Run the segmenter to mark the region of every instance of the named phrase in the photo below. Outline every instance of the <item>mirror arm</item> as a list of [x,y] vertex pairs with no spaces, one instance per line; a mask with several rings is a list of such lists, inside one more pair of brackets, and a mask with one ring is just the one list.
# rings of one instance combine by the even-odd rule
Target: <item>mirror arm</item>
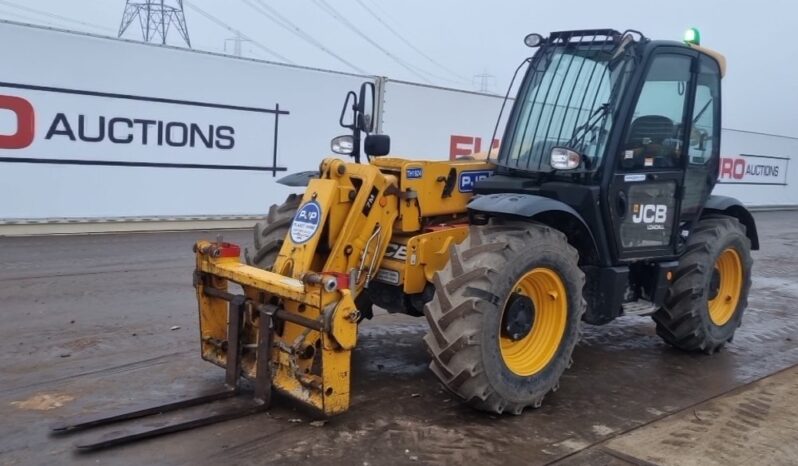
[[[343,105],[340,116],[339,121],[340,126],[345,128],[352,129],[357,125],[357,115],[358,101],[357,94],[350,90],[347,94],[344,105]],[[352,98],[353,102],[351,108],[354,112],[353,124],[347,124],[343,121],[347,112],[350,108],[348,104]]]
[[357,164],[361,162],[360,152],[361,144],[361,132],[359,128],[359,125],[355,125],[353,129],[353,148],[351,156],[352,156]]

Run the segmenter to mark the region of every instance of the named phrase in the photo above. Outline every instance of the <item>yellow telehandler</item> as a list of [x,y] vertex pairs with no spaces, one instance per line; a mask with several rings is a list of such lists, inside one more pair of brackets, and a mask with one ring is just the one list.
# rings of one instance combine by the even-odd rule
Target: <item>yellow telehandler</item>
[[[323,159],[317,172],[288,175],[282,183],[304,187],[304,194],[293,194],[255,227],[255,247],[243,257],[239,246],[223,242],[197,242],[194,281],[198,302],[202,358],[226,369],[226,389],[209,395],[105,418],[70,422],[55,429],[61,433],[174,410],[241,394],[241,377],[251,380],[255,391],[248,406],[187,422],[81,443],[80,448],[96,449],[217,422],[268,408],[272,388],[329,416],[350,408],[351,352],[357,346],[358,322],[372,316],[372,306],[426,318],[430,328],[424,339],[431,358],[430,368],[448,390],[470,405],[489,412],[519,414],[527,407],[538,407],[569,366],[582,323],[604,324],[623,314],[652,315],[659,336],[682,350],[712,353],[731,340],[745,310],[751,279],[751,249],[759,248],[754,218],[738,200],[711,194],[719,169],[721,84],[726,62],[720,54],[699,46],[695,30],[689,42],[653,41],[636,31],[597,29],[527,35],[524,42],[537,51],[515,71],[526,67],[498,151],[486,160],[425,161],[387,157],[391,145],[387,135],[373,134],[374,86],[369,82],[347,96],[340,123],[352,132],[333,140],[332,151],[354,157],[354,163],[334,158]],[[368,163],[361,163],[361,141]]]

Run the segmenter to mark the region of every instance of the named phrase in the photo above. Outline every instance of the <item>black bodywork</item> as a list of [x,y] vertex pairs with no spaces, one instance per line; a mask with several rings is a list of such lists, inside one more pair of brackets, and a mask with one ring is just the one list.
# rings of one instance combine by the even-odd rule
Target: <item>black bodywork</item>
[[[679,42],[649,40],[638,33],[622,33],[612,30],[552,32],[532,59],[508,120],[498,157],[496,175],[478,182],[469,210],[473,224],[485,223],[494,216],[538,221],[560,229],[580,252],[580,264],[588,276],[586,294],[590,301],[585,321],[598,324],[610,321],[622,312],[622,303],[643,299],[660,306],[668,289],[667,273],[676,267],[687,237],[703,215],[722,214],[738,218],[746,227],[752,249],[760,247],[755,224],[750,212],[736,199],[711,194],[718,175],[720,136],[720,68],[714,57]],[[566,50],[573,54],[595,54],[597,48],[614,62],[606,67],[618,76],[606,93],[607,103],[574,111],[572,127],[564,129],[569,110],[556,110],[563,94],[572,107],[574,89],[582,89],[586,95],[592,82],[578,86],[582,64],[568,95],[568,78],[563,78],[558,90],[550,77],[544,98],[538,97],[547,80],[539,75],[562,59]],[[654,58],[681,60],[689,77],[679,89],[683,102],[681,121],[668,121],[666,117],[634,114]],[[602,152],[584,156],[580,166],[573,170],[554,170],[546,158],[552,147],[564,145],[577,151],[588,151],[585,132],[597,132]],[[660,147],[677,146],[668,164],[646,153],[658,130],[664,133]],[[699,134],[694,124],[708,109],[714,116],[712,129]],[[697,83],[713,91],[705,106],[695,108]],[[544,127],[546,135],[526,145],[517,142],[521,131],[537,135]],[[691,143],[709,153],[697,162],[690,155]],[[556,129],[557,138],[550,137],[551,122],[555,117],[564,123]],[[551,110],[547,106],[548,95],[557,95]],[[534,105],[541,107],[534,122]],[[635,130],[645,134],[636,141]],[[631,147],[635,142],[646,148]],[[710,140],[710,150],[703,146]],[[563,73],[569,74],[572,63]]]

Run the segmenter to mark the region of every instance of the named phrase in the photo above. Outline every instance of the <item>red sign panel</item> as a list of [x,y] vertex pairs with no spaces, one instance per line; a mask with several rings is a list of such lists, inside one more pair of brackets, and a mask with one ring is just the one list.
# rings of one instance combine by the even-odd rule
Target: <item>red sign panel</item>
[[0,148],[5,149],[22,149],[31,145],[34,139],[35,127],[35,113],[32,104],[24,99],[13,96],[0,95],[0,111],[5,110],[11,111],[16,115],[17,121],[17,127],[15,133],[11,134],[0,134]]

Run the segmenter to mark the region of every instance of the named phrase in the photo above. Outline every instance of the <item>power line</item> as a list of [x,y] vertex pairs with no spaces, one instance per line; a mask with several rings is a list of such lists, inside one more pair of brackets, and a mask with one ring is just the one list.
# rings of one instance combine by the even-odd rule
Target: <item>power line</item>
[[217,25],[235,34],[239,35],[244,39],[250,41],[255,46],[265,51],[271,55],[289,64],[296,64],[295,62],[269,48],[238,30],[232,27],[208,13],[202,9],[191,3],[184,1],[185,5],[192,9]]
[[11,17],[34,24],[40,25],[44,24],[52,27],[61,28],[65,27],[63,23],[57,23],[45,20],[22,14],[18,13],[12,11],[0,10],[0,15],[4,16],[3,20]]
[[368,3],[370,3],[374,9],[379,10],[383,17],[396,23],[399,23],[385,7],[378,1],[373,0],[369,0]]
[[[254,0],[261,7],[271,13],[271,15],[257,8],[253,8],[273,21],[277,24],[318,48],[354,70],[361,74],[368,74],[368,72],[357,66],[340,56],[336,54],[323,45],[323,44],[301,28],[279,13],[277,10],[260,0]],[[251,0],[243,0],[252,7]]]
[[444,81],[452,83],[458,83],[461,81],[456,81],[451,79],[428,71],[416,65],[410,64],[412,63],[405,62],[407,66],[411,67],[419,73],[425,74],[429,77],[434,78],[438,80]]
[[372,10],[369,6],[367,6],[363,0],[356,0],[364,9],[390,32],[406,45],[425,58],[430,62],[455,77],[462,82],[467,82],[467,79],[445,66],[441,64],[417,47],[391,26],[378,14]]
[[53,13],[36,9],[26,6],[21,5],[5,0],[0,0],[0,4],[2,4],[14,8],[32,13],[67,22],[109,32],[114,32],[112,29],[102,26],[83,21],[73,19],[68,17]]
[[361,74],[368,74],[366,71],[333,52],[326,47],[319,41],[306,32],[275,9],[264,2],[260,0],[254,0],[257,4],[253,3],[252,0],[241,0],[251,8],[284,29],[326,53],[357,72]]
[[430,85],[430,81],[422,74],[417,71],[402,60],[383,47],[360,30],[324,0],[313,0],[313,2],[328,14],[376,48],[400,65]]

